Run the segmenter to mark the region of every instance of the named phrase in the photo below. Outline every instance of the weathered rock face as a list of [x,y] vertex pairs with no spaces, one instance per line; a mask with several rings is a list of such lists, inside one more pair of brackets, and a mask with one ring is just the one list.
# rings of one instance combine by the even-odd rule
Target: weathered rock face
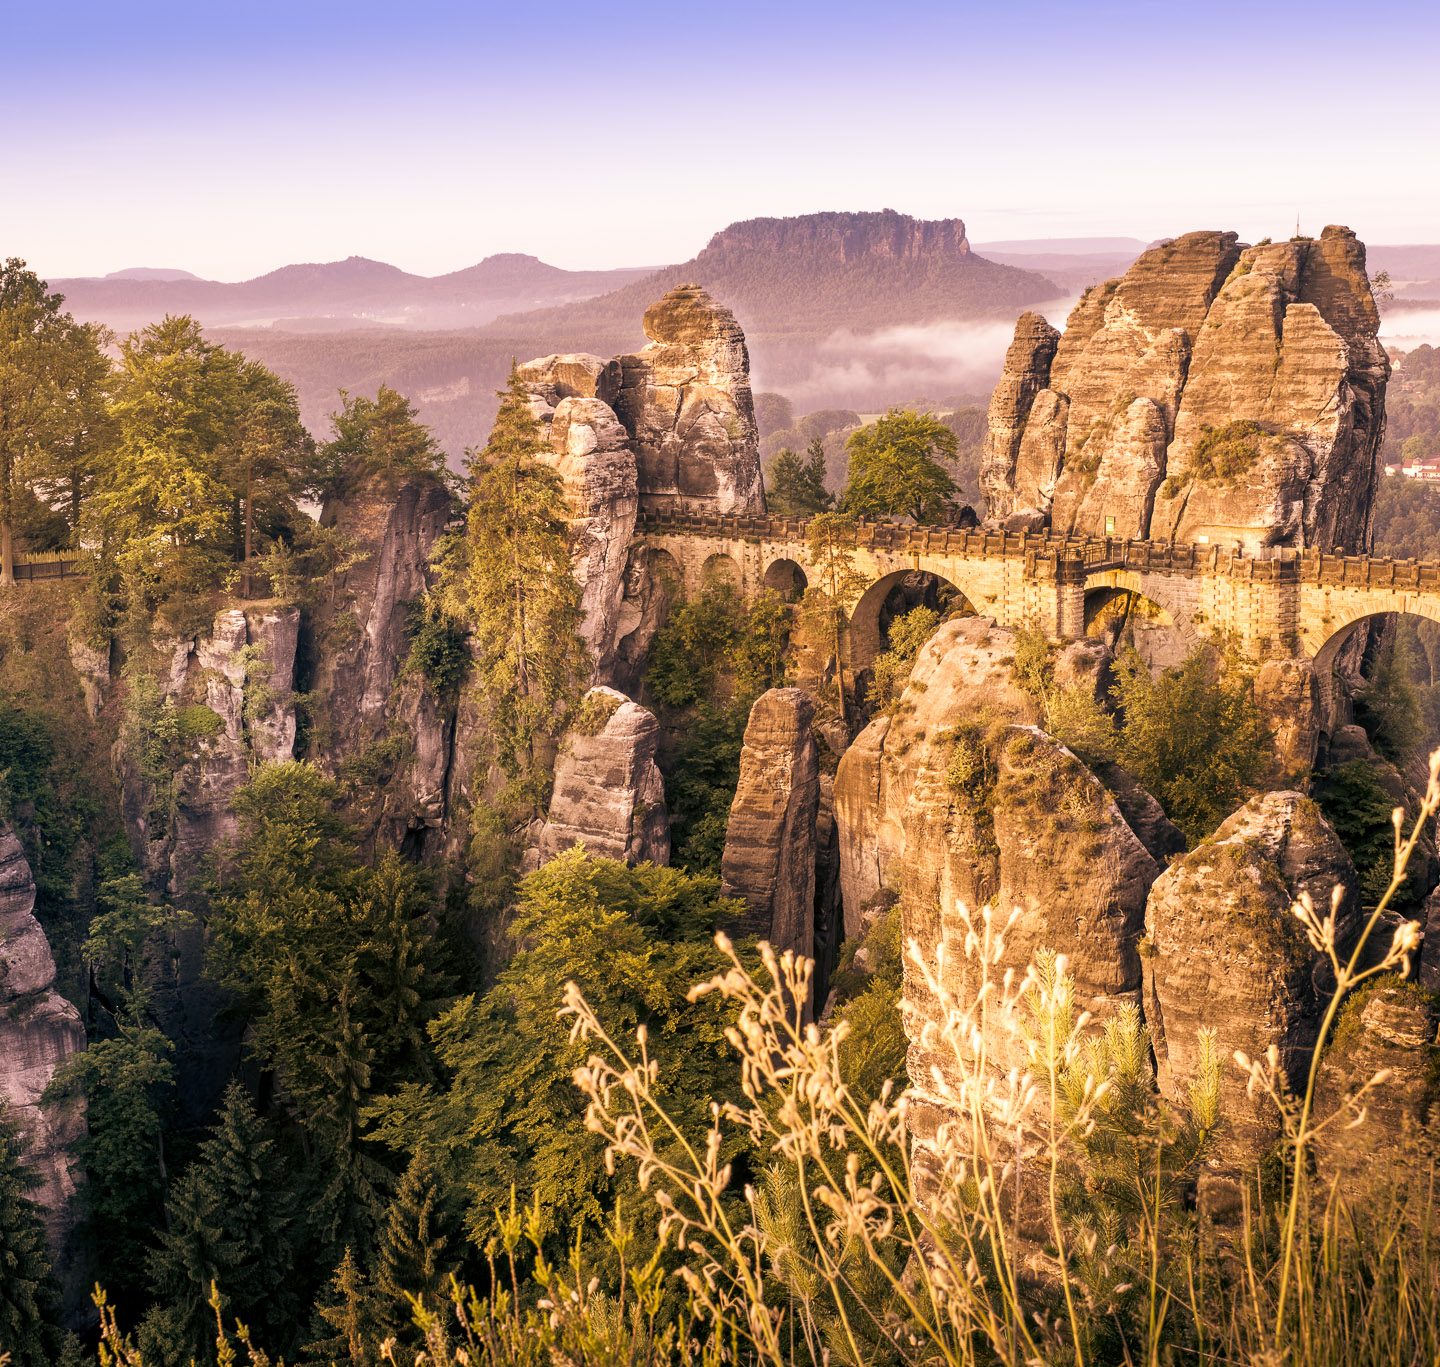
[[655,759],[660,729],[653,714],[611,688],[591,688],[578,710],[576,723],[566,735],[557,756],[550,806],[529,862],[536,866],[578,843],[595,855],[635,864],[646,861],[667,864],[670,852],[669,825],[662,777]]
[[9,827],[0,823],[0,1111],[18,1131],[23,1159],[37,1181],[30,1195],[44,1213],[48,1241],[71,1317],[83,1309],[87,1279],[71,1241],[77,1217],[74,1200],[79,1172],[69,1150],[86,1129],[83,1098],[44,1104],[41,1099],[57,1068],[86,1044],[79,1011],[54,990],[56,968],[46,936],[33,914],[36,889],[21,843]]
[[319,723],[310,738],[308,756],[333,772],[358,771],[365,779],[350,812],[366,838],[419,847],[443,823],[452,718],[417,680],[401,674],[407,655],[407,613],[428,585],[431,553],[452,514],[452,499],[437,478],[414,475],[393,488],[381,481],[325,508],[321,521],[355,540],[363,559],[342,573],[314,613],[309,630],[310,655],[304,672]]
[[1255,675],[1254,696],[1271,736],[1274,768],[1272,776],[1280,786],[1297,786],[1309,777],[1316,761],[1321,729],[1322,702],[1319,684],[1312,664],[1305,660],[1276,659],[1264,662]]
[[549,426],[556,409],[567,398],[595,398],[597,383],[606,363],[602,358],[586,353],[551,355],[520,364],[516,370],[530,394],[533,409],[543,425]]
[[989,516],[998,520],[1008,517],[1018,507],[1029,507],[1023,487],[1031,481],[1017,479],[1016,468],[1023,436],[1037,395],[1044,389],[1060,334],[1036,313],[1027,311],[1017,320],[1014,338],[1007,352],[1002,375],[991,396],[989,408],[989,429],[981,474],[982,488],[988,502]]
[[106,693],[112,681],[111,660],[111,645],[107,641],[102,647],[71,636],[67,643],[71,662],[80,681],[87,712],[93,720],[104,704]]
[[1316,1081],[1317,1114],[1330,1116],[1382,1069],[1389,1075],[1382,1086],[1370,1090],[1364,1099],[1366,1114],[1364,1123],[1354,1128],[1336,1124],[1321,1132],[1319,1160],[1326,1177],[1398,1169],[1408,1176],[1435,1161],[1438,1138],[1432,1120],[1437,1099],[1437,1016],[1434,996],[1412,984],[1387,977],[1343,1005],[1336,1031],[1318,1066]]
[[[995,522],[1028,510],[1046,512],[1056,532],[1266,545],[1366,548],[1389,364],[1376,337],[1378,319],[1365,271],[1364,248],[1348,229],[1331,227],[1318,239],[1241,248],[1233,233],[1195,232],[1146,251],[1121,279],[1088,291],[1074,310],[1046,368],[1033,314],[1020,320],[1010,363],[992,402],[990,438],[983,477]],[[1019,397],[1033,389],[1037,396],[1027,409]]]
[[817,817],[820,793],[818,748],[813,735],[814,705],[809,695],[799,688],[779,688],[762,694],[752,707],[746,728],[740,762],[740,777],[730,813],[721,868],[723,895],[742,899],[748,909],[737,931],[768,939],[778,951],[790,950],[814,958],[817,855]]
[[[1357,929],[1356,876],[1348,855],[1314,803],[1297,792],[1279,791],[1254,798],[1224,822],[1214,836],[1170,865],[1151,890],[1145,917],[1144,1010],[1153,1035],[1161,1094],[1181,1100],[1198,1067],[1200,1029],[1214,1027],[1221,1061],[1238,1049],[1259,1060],[1273,1044],[1291,1086],[1303,1089],[1326,995],[1328,967],[1309,943],[1290,907],[1305,892],[1323,916],[1337,884],[1347,890],[1337,925],[1342,943]],[[1277,1138],[1279,1124],[1268,1101],[1247,1097],[1245,1078],[1233,1068],[1221,1069],[1221,1109],[1228,1122],[1210,1165],[1227,1176],[1249,1169]]]
[[633,439],[638,460],[640,503],[643,510],[669,508],[758,515],[765,508],[745,337],[733,314],[696,285],[679,285],[646,311],[643,327],[650,342],[641,352],[612,361],[601,375],[596,395],[610,404]]
[[157,803],[123,738],[117,755],[122,778],[124,811],[149,882],[156,893],[183,900],[199,890],[208,854],[234,833],[233,797],[248,779],[250,765],[293,758],[296,733],[294,687],[300,614],[297,608],[260,604],[221,609],[206,636],[164,643],[165,665],[159,680],[166,704],[179,710],[182,731],[189,731],[189,757],[173,779],[174,802],[167,819],[155,820],[167,803]]
[[572,567],[582,590],[582,621],[580,633],[595,663],[595,681],[606,683],[613,676],[627,564],[638,511],[637,465],[628,435],[608,405],[597,399],[568,397],[558,404],[549,430],[555,467],[563,478],[572,513]]
[[[973,964],[959,951],[965,932],[960,910],[994,906],[1002,923],[1018,907],[997,972],[1023,969],[1042,947],[1068,955],[1081,1007],[1099,1012],[1140,998],[1141,970],[1138,950],[1146,896],[1160,866],[1128,824],[1112,794],[1067,748],[1032,724],[1034,703],[1013,680],[1014,635],[983,618],[945,622],[918,655],[907,689],[893,715],[872,722],[843,756],[835,782],[848,932],[859,931],[859,909],[880,904],[882,887],[898,893],[905,933],[932,962],[941,940],[948,944],[945,988],[964,1001],[979,988]],[[909,1073],[920,1099],[916,1133],[924,1138],[945,1112],[934,1079],[948,1077],[956,1062],[928,1039],[923,1025],[937,1018],[938,1005],[924,980],[907,965],[905,996],[912,1021]],[[1017,1061],[1015,1039],[997,1026],[989,1057],[1002,1067]]]

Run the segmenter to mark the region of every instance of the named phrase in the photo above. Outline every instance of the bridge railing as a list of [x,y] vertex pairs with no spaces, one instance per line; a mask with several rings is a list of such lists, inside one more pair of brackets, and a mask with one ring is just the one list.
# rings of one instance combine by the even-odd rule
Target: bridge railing
[[[1302,582],[1351,587],[1440,590],[1440,562],[1403,560],[1276,546],[1250,552],[1239,546],[1057,535],[1047,532],[1010,532],[999,529],[917,525],[856,519],[856,543],[859,548],[899,553],[988,558],[1033,556],[1081,564],[1090,572],[1118,569],[1166,573],[1222,575],[1260,582]],[[721,539],[764,540],[800,545],[806,541],[808,519],[768,515],[748,516],[656,508],[642,513],[636,529],[641,534],[706,536]]]

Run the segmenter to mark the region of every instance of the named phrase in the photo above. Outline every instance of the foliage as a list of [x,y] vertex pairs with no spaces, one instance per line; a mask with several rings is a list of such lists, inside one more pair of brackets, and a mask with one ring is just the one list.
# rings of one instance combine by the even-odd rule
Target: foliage
[[889,648],[874,659],[868,702],[874,712],[890,711],[898,704],[919,651],[940,624],[940,614],[932,609],[921,606],[912,609],[891,623],[889,634]]
[[62,1338],[58,1330],[58,1292],[53,1280],[41,1211],[29,1197],[35,1179],[22,1164],[19,1137],[0,1107],[0,1360],[12,1367],[49,1367],[57,1361]]
[[469,665],[467,639],[463,624],[450,613],[441,595],[427,591],[411,604],[407,619],[408,651],[404,668],[423,677],[437,698],[451,703],[457,696]]
[[1250,795],[1264,772],[1266,745],[1264,723],[1254,698],[1251,678],[1238,660],[1231,658],[1221,668],[1204,647],[1194,650],[1181,665],[1155,677],[1132,649],[1116,661],[1113,694],[1121,719],[1115,757],[1154,796],[1192,844],[1210,833]]
[[[1383,894],[1390,880],[1394,842],[1392,814],[1396,804],[1394,796],[1381,784],[1374,765],[1360,758],[1325,770],[1315,779],[1314,798],[1352,859],[1360,876],[1360,893],[1367,903],[1373,903]],[[1412,874],[1393,899],[1400,910],[1414,913],[1423,899],[1421,879]]]
[[1262,442],[1267,438],[1266,430],[1254,421],[1237,420],[1218,428],[1204,426],[1199,440],[1191,453],[1186,466],[1186,474],[1195,480],[1210,483],[1231,484],[1249,471],[1259,457]]
[[558,473],[541,460],[542,435],[522,380],[513,372],[487,445],[472,459],[470,509],[466,541],[450,571],[449,607],[470,627],[475,657],[474,677],[501,765],[513,783],[508,803],[522,813],[538,811],[546,785],[540,761],[560,732],[590,673],[590,663],[578,633],[581,620],[580,587],[570,571],[568,509]]
[[1419,690],[1412,681],[1421,671],[1420,647],[1412,634],[1404,634],[1393,628],[1385,631],[1378,644],[1364,690],[1356,700],[1356,720],[1363,725],[1377,752],[1391,761],[1403,763],[1416,754],[1422,740],[1422,716]]
[[[1425,481],[1393,475],[1379,479],[1373,511],[1374,550],[1376,554],[1403,559],[1440,560],[1440,487]],[[1440,450],[1440,412],[1436,412],[1437,450]]]
[[719,874],[730,810],[738,784],[743,735],[748,718],[749,701],[723,704],[707,703],[695,708],[679,729],[667,759],[666,794],[671,823],[672,863],[696,874]]
[[775,590],[762,590],[748,605],[730,584],[718,580],[705,586],[696,598],[678,600],[652,643],[645,684],[657,701],[669,708],[682,708],[731,697],[747,705],[761,692],[783,684],[791,618],[790,609]]
[[430,1025],[430,1035],[445,1072],[444,1085],[407,1083],[370,1110],[378,1137],[407,1153],[420,1146],[447,1159],[472,1241],[482,1242],[492,1214],[516,1186],[534,1196],[543,1229],[563,1246],[570,1230],[605,1219],[621,1189],[607,1172],[600,1143],[581,1131],[583,1104],[570,1079],[586,1052],[555,1014],[568,981],[580,982],[628,1030],[643,1025],[673,1074],[665,1091],[691,1120],[707,1115],[710,1097],[724,1097],[722,1016],[711,1003],[693,1005],[686,999],[689,983],[716,962],[704,935],[733,908],[719,899],[717,879],[644,864],[634,869],[575,850],[561,855],[521,881],[512,933],[517,950],[484,997],[466,997]]
[[97,325],[79,324],[62,309],[63,297],[47,292],[47,286],[17,258],[8,258],[0,268],[0,583],[13,583],[14,535],[20,512],[29,511],[33,525],[36,515],[48,511],[53,500],[65,496],[73,514],[93,475],[98,452],[106,438],[105,389],[110,369],[101,349],[107,334]]
[[829,510],[834,502],[833,496],[825,487],[825,451],[822,437],[817,436],[809,444],[803,457],[788,447],[780,450],[771,461],[766,472],[766,503],[771,512],[782,515],[804,517]]
[[56,1072],[46,1095],[58,1099],[77,1093],[85,1099],[87,1127],[76,1148],[87,1179],[84,1201],[84,1230],[89,1246],[104,1250],[110,1266],[104,1281],[123,1306],[138,1304],[145,1285],[145,1256],[155,1231],[163,1220],[166,1176],[165,1135],[173,1106],[174,1080],[171,1043],[156,1029],[142,1024],[124,1024],[113,1038],[92,1040],[86,1049],[71,1056]]
[[864,516],[905,515],[920,523],[943,522],[957,488],[945,464],[956,456],[957,444],[956,434],[934,415],[894,407],[879,419],[851,434],[847,442],[849,473],[840,506],[844,512]]
[[372,485],[393,489],[408,478],[419,475],[444,476],[446,458],[427,427],[419,421],[414,406],[399,392],[382,382],[374,399],[340,390],[341,408],[330,415],[333,436],[318,451],[317,494],[326,501]]
[[424,1075],[428,1058],[424,1026],[450,988],[436,941],[430,891],[423,872],[388,853],[371,866],[355,866],[353,833],[335,813],[340,787],[303,762],[263,766],[233,801],[241,833],[211,908],[208,968],[248,1012],[251,1049],[282,1085],[287,1106],[325,1160],[328,1186],[317,1202],[326,1210],[337,1257],[350,1233],[377,1218],[379,1175],[359,1148],[359,1110],[369,1096],[404,1076]]
[[839,715],[842,722],[848,722],[846,673],[851,604],[865,588],[865,580],[854,561],[857,539],[856,518],[849,512],[819,514],[811,519],[807,528],[807,551],[812,573],[800,606],[799,616],[802,626],[830,653]]
[[450,1278],[461,1269],[462,1237],[441,1171],[422,1147],[414,1152],[389,1206],[380,1235],[375,1262],[375,1296],[391,1334],[403,1340],[412,1337],[413,1308],[417,1306],[432,1316],[443,1316],[448,1308]]
[[297,1214],[273,1136],[238,1083],[231,1083],[224,1095],[217,1121],[167,1201],[165,1224],[147,1261],[150,1279],[161,1308],[151,1312],[141,1330],[142,1348],[160,1364],[212,1363],[210,1286],[223,1286],[225,1308],[273,1345],[284,1346],[290,1338],[299,1307],[293,1277]]

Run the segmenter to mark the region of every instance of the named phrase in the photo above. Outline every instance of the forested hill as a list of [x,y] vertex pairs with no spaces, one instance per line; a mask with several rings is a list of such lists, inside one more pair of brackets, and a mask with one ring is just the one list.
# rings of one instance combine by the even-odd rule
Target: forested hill
[[191,314],[205,325],[282,325],[298,332],[384,325],[431,328],[476,327],[501,315],[574,301],[608,291],[649,273],[647,268],[569,272],[522,253],[495,254],[468,268],[433,277],[411,274],[389,264],[356,256],[335,262],[288,265],[251,280],[233,283],[197,279],[182,272],[128,271],[101,279],[83,278],[52,281],[76,317],[100,322],[118,330],[138,327],[168,314]]

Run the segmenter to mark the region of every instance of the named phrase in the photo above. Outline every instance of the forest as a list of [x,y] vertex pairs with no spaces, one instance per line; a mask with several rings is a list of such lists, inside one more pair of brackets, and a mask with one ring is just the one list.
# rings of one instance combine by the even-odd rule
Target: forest
[[[1239,1100],[1207,1027],[1173,1092],[1153,1085],[1154,1028],[1132,1002],[1093,1031],[1072,961],[1045,948],[1012,972],[1000,916],[969,912],[957,941],[980,989],[963,1001],[907,938],[893,888],[802,954],[771,948],[727,887],[727,838],[756,700],[797,683],[813,698],[817,785],[830,784],[860,734],[900,736],[942,685],[936,643],[974,629],[972,604],[917,578],[885,601],[882,650],[861,663],[848,634],[857,518],[949,522],[978,497],[979,411],[811,414],[768,405],[768,494],[774,510],[808,517],[809,584],[744,596],[721,578],[686,593],[669,584],[634,689],[656,717],[671,839],[669,864],[536,849],[568,756],[609,728],[622,702],[593,687],[567,488],[523,377],[513,366],[459,476],[402,391],[336,395],[322,437],[312,435],[292,384],[181,316],[116,339],[73,318],[22,261],[6,262],[0,288],[0,811],[33,873],[36,915],[86,1039],[48,1081],[46,1105],[83,1105],[76,1258],[92,1308],[67,1307],[17,1128],[0,1114],[0,1364],[236,1364],[1013,1363],[1434,1361],[1440,1350],[1440,1249],[1427,1200],[1375,1169],[1344,1203],[1314,1175],[1341,1126],[1384,1099],[1383,1082],[1344,1100],[1288,1092],[1276,1059],[1246,1057]],[[999,812],[1059,810],[1070,850],[1095,848],[1116,814],[1092,773],[1142,787],[1171,855],[1206,852],[1236,808],[1279,790],[1257,662],[1203,646],[1156,673],[1119,636],[1101,687],[1039,630],[1020,630],[993,688],[1028,724],[980,708],[944,732],[939,794],[951,843],[985,867],[1003,862]],[[1316,946],[1332,982],[1315,1054],[1359,1038],[1365,1003],[1422,991],[1409,981],[1440,786],[1424,755],[1440,735],[1435,640],[1420,628],[1375,638],[1355,716],[1369,752],[1316,778],[1315,799],[1363,883],[1359,939],[1336,932],[1342,908],[1308,905],[1270,938]],[[354,585],[394,551],[397,508],[432,531],[382,692],[384,726],[357,721],[374,654]],[[1377,552],[1428,556],[1440,548],[1440,502],[1391,479],[1376,506]],[[429,825],[397,810],[433,733],[448,736],[443,783],[470,764],[462,818]],[[1270,1116],[1274,1141],[1221,1220],[1196,1198],[1255,1107]],[[930,1095],[905,1088],[907,1052],[929,1051],[976,1125],[920,1153]],[[14,583],[17,560],[63,551],[76,573],[55,583]],[[947,1009],[921,1029],[903,1003],[919,979]],[[1025,769],[1048,736],[1065,749],[1053,769]],[[287,622],[296,688],[274,684]],[[92,707],[74,680],[86,660],[103,679]],[[222,653],[216,626],[228,612],[241,635]]]

